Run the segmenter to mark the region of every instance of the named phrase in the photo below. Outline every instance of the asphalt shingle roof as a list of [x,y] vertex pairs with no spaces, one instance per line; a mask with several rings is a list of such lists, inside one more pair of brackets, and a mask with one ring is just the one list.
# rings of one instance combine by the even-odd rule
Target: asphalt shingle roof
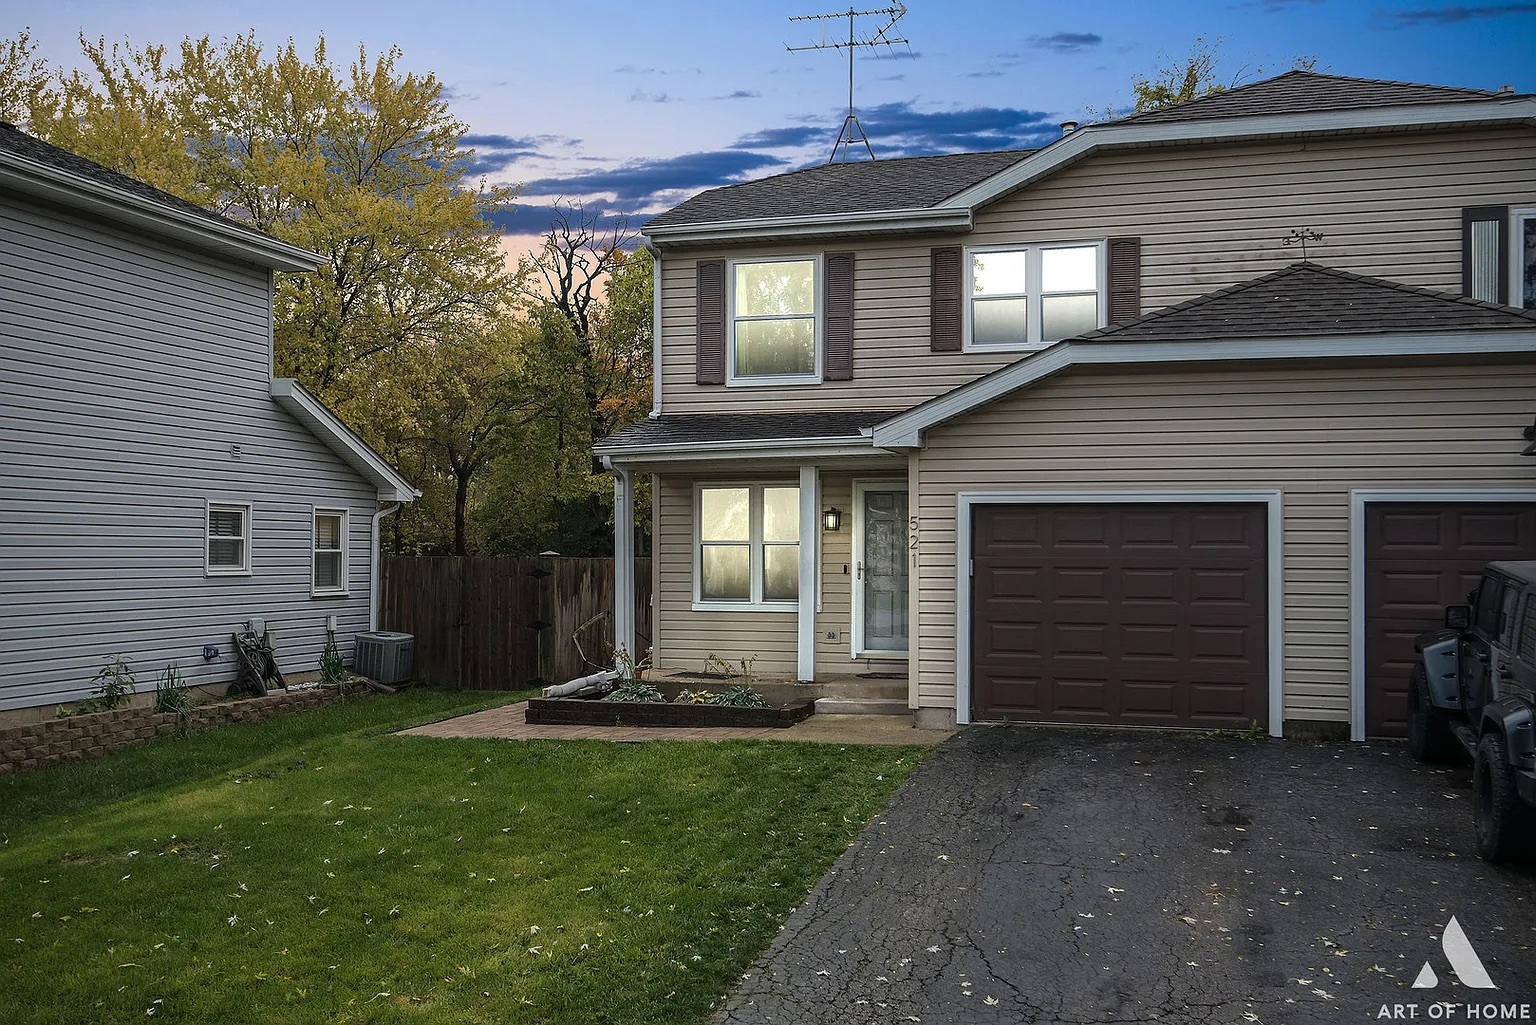
[[250,231],[249,227],[196,204],[155,188],[143,182],[31,136],[7,122],[0,121],[0,151],[11,153],[117,190],[177,212],[191,214],[220,225]]
[[1500,95],[1484,90],[1348,77],[1296,70],[1265,80],[1233,88],[1180,104],[1126,117],[1113,123],[1119,124],[1193,121],[1268,114],[1296,113],[1427,104],[1485,101]]
[[649,220],[646,228],[767,217],[785,217],[932,207],[1028,156],[1034,150],[1005,150],[827,164],[752,181],[708,190]]
[[714,442],[766,441],[787,441],[846,437],[859,438],[864,429],[890,418],[897,410],[859,410],[780,413],[733,413],[666,415],[642,420],[604,439],[597,447],[607,449]]
[[1485,302],[1301,261],[1270,274],[1157,311],[1130,322],[1084,334],[1073,341],[1192,341],[1246,338],[1280,338],[1325,335],[1397,334],[1406,332],[1536,329],[1536,311]]

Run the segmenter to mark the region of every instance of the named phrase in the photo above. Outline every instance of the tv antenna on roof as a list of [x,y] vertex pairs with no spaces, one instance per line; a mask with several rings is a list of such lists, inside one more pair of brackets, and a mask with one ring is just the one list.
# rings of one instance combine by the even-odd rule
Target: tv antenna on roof
[[[854,100],[854,65],[857,49],[866,47],[872,49],[884,46],[893,50],[896,44],[911,45],[908,39],[890,36],[892,29],[907,11],[906,6],[899,2],[889,8],[858,10],[851,7],[846,12],[793,16],[788,19],[793,22],[814,21],[820,22],[822,38],[820,43],[797,47],[787,46],[789,53],[813,50],[846,50],[848,61],[848,111],[827,164],[837,161],[840,149],[846,162],[852,145],[863,144],[871,159],[875,159],[872,147],[855,113]],[[847,42],[828,39],[828,28],[833,19],[848,19]],[[856,23],[859,18],[882,18],[882,26],[863,38],[856,35]]]

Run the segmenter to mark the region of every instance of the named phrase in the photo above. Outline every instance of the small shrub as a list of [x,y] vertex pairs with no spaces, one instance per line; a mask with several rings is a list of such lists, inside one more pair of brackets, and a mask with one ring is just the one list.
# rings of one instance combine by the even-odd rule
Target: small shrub
[[725,679],[741,679],[745,686],[751,687],[757,680],[754,668],[757,656],[744,657],[733,663],[713,654],[706,656],[705,671]]
[[653,703],[665,701],[659,690],[651,684],[636,680],[626,680],[617,687],[602,700],[609,701],[620,701]]
[[118,654],[97,673],[93,680],[98,684],[97,699],[100,706],[106,709],[113,709],[126,702],[129,696],[136,692],[136,679],[127,660]]
[[162,675],[156,680],[156,694],[154,702],[154,710],[158,713],[175,714],[178,720],[178,731],[186,732],[190,721],[191,703],[184,680],[176,666],[168,665]]
[[714,695],[709,690],[693,690],[683,689],[674,700],[674,703],[685,704],[709,704],[713,699]]
[[329,686],[337,686],[344,695],[353,679],[333,638],[328,639],[321,658],[319,668],[322,684]]
[[767,703],[763,696],[750,686],[743,684],[727,688],[712,695],[709,699],[709,703],[715,705],[745,707],[765,707]]

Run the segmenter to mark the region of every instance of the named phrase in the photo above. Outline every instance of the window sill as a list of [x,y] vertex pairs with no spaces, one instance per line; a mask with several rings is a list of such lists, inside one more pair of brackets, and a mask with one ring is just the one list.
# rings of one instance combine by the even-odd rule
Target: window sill
[[817,386],[823,383],[821,375],[784,375],[766,376],[758,377],[728,377],[726,387],[780,387]]
[[349,596],[350,592],[346,589],[311,589],[311,599],[341,598],[345,598]]
[[248,577],[252,575],[250,568],[205,568],[205,577]]
[[798,612],[798,602],[782,602],[760,603],[717,601],[703,601],[695,600],[692,605],[692,610],[698,612],[720,612],[781,613],[792,614]]
[[1057,343],[980,344],[965,342],[962,352],[969,354],[1037,352],[1049,348]]

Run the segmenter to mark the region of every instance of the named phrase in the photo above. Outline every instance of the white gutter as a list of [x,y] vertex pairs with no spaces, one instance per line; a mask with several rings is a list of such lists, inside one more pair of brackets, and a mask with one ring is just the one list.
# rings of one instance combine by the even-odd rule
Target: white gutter
[[166,236],[190,245],[277,270],[298,272],[313,271],[324,262],[323,256],[233,223],[219,222],[8,151],[0,151],[0,187],[13,189],[71,209],[81,210],[160,236]]
[[383,518],[396,512],[402,507],[398,502],[377,511],[372,518],[370,566],[369,632],[378,631],[378,615],[381,592],[380,568],[381,558],[381,522]]
[[951,231],[962,232],[971,230],[972,219],[970,210],[941,207],[808,215],[796,217],[765,217],[723,221],[642,227],[642,233],[655,245],[695,244],[711,242],[759,241],[815,235],[883,234]]
[[679,459],[746,458],[762,455],[778,455],[792,453],[798,455],[827,454],[831,455],[868,454],[872,451],[868,428],[860,436],[846,435],[833,437],[764,439],[725,441],[683,441],[625,446],[596,446],[593,451],[600,457],[628,462],[640,459]]

